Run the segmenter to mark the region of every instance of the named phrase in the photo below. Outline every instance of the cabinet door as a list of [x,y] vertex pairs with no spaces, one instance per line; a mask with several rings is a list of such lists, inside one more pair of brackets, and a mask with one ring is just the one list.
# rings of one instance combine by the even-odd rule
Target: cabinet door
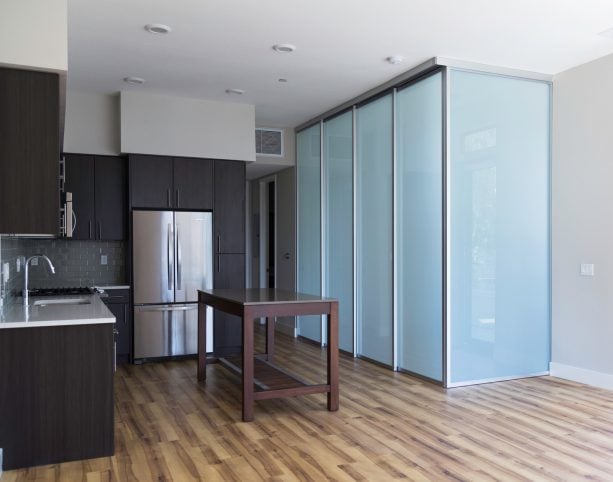
[[96,224],[95,229],[96,239],[103,240],[126,240],[127,226],[127,168],[125,159],[119,157],[103,156],[95,156],[95,204]]
[[74,225],[73,239],[80,240],[88,240],[95,239],[95,190],[94,157],[90,155],[65,154],[65,173],[66,177],[65,182],[64,191],[72,193],[73,199]]
[[174,207],[179,209],[202,210],[209,210],[213,209],[213,161],[208,159],[188,158],[174,158]]
[[215,185],[214,203],[215,245],[215,252],[222,253],[245,253],[245,163],[240,161],[215,161],[214,171]]
[[[242,333],[242,322],[240,317],[215,310],[214,315],[214,333],[213,337],[214,343],[214,352],[215,356],[225,356],[241,353]],[[245,254],[217,254],[215,259],[214,288],[245,288]]]
[[0,233],[47,234],[56,236],[59,232],[59,77],[57,74],[4,68],[0,69]]
[[124,360],[129,357],[131,344],[130,341],[130,332],[128,312],[128,305],[124,303],[119,303],[117,304],[110,304],[106,305],[116,319],[116,322],[114,326],[118,333],[116,335],[116,353],[119,363],[119,359]]
[[130,170],[129,174],[130,180],[130,184],[131,206],[135,208],[153,208],[164,209],[174,207],[173,196],[173,164],[172,157],[143,155],[129,155]]

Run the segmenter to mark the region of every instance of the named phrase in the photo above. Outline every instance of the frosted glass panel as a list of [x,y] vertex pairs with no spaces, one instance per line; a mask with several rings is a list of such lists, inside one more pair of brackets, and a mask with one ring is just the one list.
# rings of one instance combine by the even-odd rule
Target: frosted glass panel
[[451,245],[450,276],[451,315],[450,340],[451,344],[450,381],[454,383],[532,374],[547,371],[550,354],[549,268],[549,86],[545,83],[451,70],[451,151]]
[[392,208],[393,204],[392,181],[392,96],[388,95],[357,109],[357,219],[358,339],[358,354],[386,364],[393,364],[393,267]]
[[[298,291],[317,295],[321,295],[321,162],[320,125],[318,124],[298,133],[296,137],[297,147],[297,180],[298,202],[298,277],[297,281]],[[298,318],[299,335],[321,343],[321,316],[305,316]]]
[[437,73],[398,92],[396,101],[397,169],[397,226],[398,360],[399,367],[436,380],[442,380],[443,315],[442,310],[443,293],[442,260],[442,184],[443,143],[442,100],[442,73]]
[[324,123],[324,161],[325,183],[325,223],[326,295],[339,299],[339,347],[343,350],[353,353],[353,215],[352,112],[350,111]]

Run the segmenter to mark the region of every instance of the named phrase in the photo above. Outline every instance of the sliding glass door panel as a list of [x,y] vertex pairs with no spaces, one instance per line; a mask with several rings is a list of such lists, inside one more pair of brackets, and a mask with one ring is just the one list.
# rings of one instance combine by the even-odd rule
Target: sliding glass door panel
[[353,353],[353,164],[353,115],[350,111],[324,122],[324,139],[325,231],[325,275],[326,295],[339,300],[339,348],[348,352]]
[[442,173],[443,151],[442,74],[438,72],[397,92],[396,100],[397,190],[397,247],[398,367],[442,382],[443,310],[443,181]]
[[387,365],[393,365],[393,183],[392,179],[393,137],[393,100],[390,94],[357,108],[357,261],[357,298],[358,354]]
[[451,235],[450,286],[451,308],[450,331],[450,383],[455,384],[509,377],[518,377],[547,371],[550,358],[549,213],[549,142],[550,86],[546,83],[471,72],[451,70],[450,75]]
[[[297,195],[298,217],[297,224],[298,228],[297,291],[317,295],[321,295],[321,142],[320,123],[298,133],[296,137],[297,147]],[[300,335],[316,342],[321,343],[321,316],[304,316],[298,318],[298,327]]]

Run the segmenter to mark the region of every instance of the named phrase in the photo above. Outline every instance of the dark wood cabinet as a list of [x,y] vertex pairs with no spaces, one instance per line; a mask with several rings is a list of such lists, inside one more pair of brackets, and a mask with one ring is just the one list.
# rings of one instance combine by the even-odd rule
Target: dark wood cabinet
[[214,249],[216,253],[245,253],[245,163],[240,161],[215,161],[214,170],[215,189],[214,198]]
[[77,460],[111,456],[114,450],[113,343],[113,324],[108,324],[0,329],[0,338],[0,445],[3,449],[5,470]]
[[186,210],[213,210],[213,161],[208,159],[143,155],[130,155],[130,180],[131,208],[173,209]]
[[[242,322],[240,317],[215,310],[213,327],[214,333],[213,339],[215,356],[225,356],[238,354],[241,352],[242,338]],[[216,254],[215,259],[214,288],[245,288],[245,254]]]
[[59,159],[60,155],[59,104],[59,78],[57,74],[5,68],[0,68],[0,233],[44,234],[59,235]]
[[130,155],[129,160],[130,196],[132,208],[150,208],[165,209],[173,207],[173,194],[174,190],[173,181],[173,157],[144,155]]
[[127,238],[127,216],[128,212],[127,197],[127,165],[126,158],[106,156],[95,156],[95,215],[97,240],[123,240]]
[[127,239],[127,167],[125,158],[110,156],[98,156],[74,154],[66,154],[64,191],[73,193],[73,208],[76,223],[72,239],[81,240],[102,240],[109,241]]
[[213,210],[213,161],[208,159],[188,158],[174,158],[174,206],[176,209],[209,210]]
[[102,296],[102,300],[111,312],[116,317],[116,322],[114,326],[115,330],[116,356],[116,363],[119,365],[128,362],[131,358],[132,336],[129,299],[129,289],[113,289],[107,291]]

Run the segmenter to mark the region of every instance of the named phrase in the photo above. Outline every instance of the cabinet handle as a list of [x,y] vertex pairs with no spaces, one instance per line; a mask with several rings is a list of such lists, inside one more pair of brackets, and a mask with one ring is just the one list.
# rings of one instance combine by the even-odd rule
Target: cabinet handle
[[218,253],[217,258],[217,271],[219,274],[220,270],[220,256]]
[[177,208],[180,207],[180,191],[178,188],[176,191],[176,206]]
[[170,207],[171,207],[171,196],[170,189],[167,189],[167,206]]
[[101,240],[102,238],[102,226],[100,220],[98,223],[98,239]]
[[217,251],[220,252],[221,252],[221,237],[218,233],[217,238]]
[[89,220],[89,238],[91,241],[92,237],[92,222],[93,221]]

